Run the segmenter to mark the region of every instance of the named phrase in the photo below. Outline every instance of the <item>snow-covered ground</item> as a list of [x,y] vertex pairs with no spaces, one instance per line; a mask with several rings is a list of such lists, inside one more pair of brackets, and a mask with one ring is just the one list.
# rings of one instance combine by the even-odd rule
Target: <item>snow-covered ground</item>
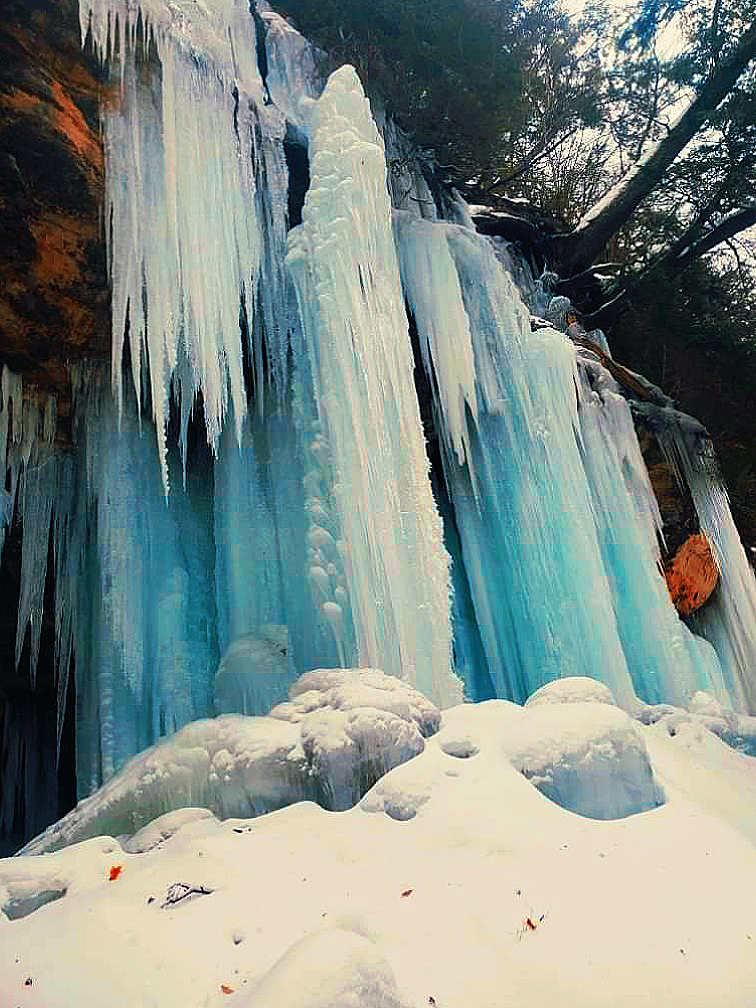
[[[327,812],[308,800],[252,819],[218,819],[209,812],[185,809],[168,813],[130,839],[92,838],[51,854],[0,860],[0,975],[1,1008],[176,1008],[197,1008],[234,1003],[252,1008],[420,1008],[503,1008],[507,1006],[621,1006],[751,1008],[756,1002],[756,761],[729,748],[705,728],[702,715],[668,711],[647,727],[627,717],[594,685],[578,680],[554,688],[556,703],[513,704],[495,700],[451,709],[419,755],[390,771],[348,812]],[[594,779],[594,804],[609,815],[619,787],[647,810],[621,818],[594,820],[559,807],[542,789],[564,805],[587,793]]]

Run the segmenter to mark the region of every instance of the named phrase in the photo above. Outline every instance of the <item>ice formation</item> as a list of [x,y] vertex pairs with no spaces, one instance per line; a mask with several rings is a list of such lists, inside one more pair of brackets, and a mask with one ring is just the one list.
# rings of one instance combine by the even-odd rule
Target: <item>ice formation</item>
[[[179,810],[209,810],[221,818],[255,816],[300,801],[318,801],[325,809],[342,810],[353,806],[371,785],[394,767],[418,755],[425,748],[424,738],[437,730],[441,717],[433,704],[411,687],[376,670],[339,670],[307,672],[291,689],[291,701],[276,706],[269,716],[224,716],[193,722],[130,760],[113,778],[24,848],[26,853],[45,853],[102,834],[135,839],[131,846],[141,847],[145,840],[143,830],[157,818]],[[160,831],[159,825],[150,832],[151,839]]]
[[[348,559],[348,578],[359,660],[411,681],[446,707],[461,698],[461,686],[451,671],[448,556],[443,546],[441,522],[432,497],[418,404],[412,378],[412,355],[392,234],[384,149],[354,69],[345,66],[332,75],[315,110],[310,135],[311,185],[305,200],[302,225],[290,233],[287,264],[295,282],[325,444],[329,447],[334,471],[333,493],[342,536],[342,551]],[[335,631],[341,622],[340,606],[331,602]]]
[[[511,249],[474,231],[469,211],[456,194],[434,191],[404,137],[379,111],[375,121],[354,69],[342,66],[323,88],[312,49],[282,17],[248,0],[87,0],[80,4],[82,31],[110,74],[114,98],[103,111],[109,266],[114,289],[111,370],[93,365],[74,369],[73,446],[65,452],[55,442],[55,403],[43,409],[22,397],[19,379],[4,368],[0,392],[0,456],[5,477],[0,505],[2,533],[17,513],[24,525],[16,657],[29,641],[31,677],[37,666],[48,551],[54,566],[59,741],[71,666],[76,670],[76,772],[80,798],[86,797],[162,736],[217,714],[264,714],[283,699],[294,678],[315,668],[375,667],[419,689],[438,707],[493,697],[521,701],[555,678],[589,676],[608,687],[617,705],[649,722],[703,691],[721,707],[722,738],[745,740],[734,720],[756,705],[751,669],[756,648],[756,584],[737,539],[723,491],[678,432],[660,440],[688,485],[723,575],[716,598],[687,625],[677,617],[658,568],[660,521],[627,404],[599,358],[571,342],[568,309]],[[337,718],[312,710],[305,748],[337,780],[319,746],[337,721],[346,762],[392,731],[408,754],[425,732],[392,709],[368,725],[352,707]],[[17,815],[25,756],[7,740],[5,763],[15,783],[0,805],[0,831]],[[354,800],[348,774],[320,799],[336,808]],[[288,713],[299,718],[304,700],[295,695]],[[301,217],[293,195],[307,186]]]

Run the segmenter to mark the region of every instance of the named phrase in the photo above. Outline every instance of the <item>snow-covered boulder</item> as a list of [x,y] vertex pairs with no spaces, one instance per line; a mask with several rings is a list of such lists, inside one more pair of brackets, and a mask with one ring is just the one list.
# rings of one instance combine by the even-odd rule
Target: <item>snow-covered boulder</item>
[[616,706],[616,702],[612,693],[608,686],[590,677],[579,677],[575,676],[558,679],[543,685],[526,700],[525,707],[532,707],[547,704],[578,703],[590,702],[595,703],[603,703]]
[[606,820],[621,818],[656,807],[664,802],[663,794],[655,781],[652,768],[640,729],[624,711],[605,702],[559,703],[526,708],[527,717],[523,719],[519,731],[511,733],[504,741],[508,756],[514,766],[545,795],[564,808],[590,818]]
[[152,821],[174,810],[207,810],[220,819],[257,816],[299,801],[316,801],[331,811],[352,807],[384,773],[424,751],[424,735],[434,732],[440,721],[439,711],[414,688],[374,670],[320,670],[302,675],[291,690],[292,701],[280,705],[268,716],[225,715],[192,723],[129,761],[114,778],[24,848],[24,853],[44,853],[102,834],[122,838],[130,851],[160,842],[163,825]]
[[346,711],[324,708],[314,711],[299,722],[302,745],[316,785],[316,798],[323,807],[336,811],[344,810],[356,804],[365,792],[388,771],[422,752],[426,744],[416,725],[390,712],[364,707]]

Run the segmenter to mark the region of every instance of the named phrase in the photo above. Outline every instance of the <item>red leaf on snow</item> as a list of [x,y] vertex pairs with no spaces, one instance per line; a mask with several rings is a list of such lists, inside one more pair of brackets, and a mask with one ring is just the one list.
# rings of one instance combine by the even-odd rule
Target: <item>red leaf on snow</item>
[[110,868],[109,877],[109,881],[113,881],[118,879],[122,872],[124,868],[120,865],[115,865]]

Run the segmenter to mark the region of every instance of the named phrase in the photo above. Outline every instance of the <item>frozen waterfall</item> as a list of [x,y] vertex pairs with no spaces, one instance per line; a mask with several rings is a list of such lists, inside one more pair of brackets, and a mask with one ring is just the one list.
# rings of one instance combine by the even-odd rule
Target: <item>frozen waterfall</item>
[[[80,796],[90,793],[140,750],[192,720],[226,712],[262,713],[279,701],[302,671],[367,665],[402,678],[442,707],[491,695],[521,701],[553,678],[588,675],[604,682],[631,713],[642,703],[686,703],[701,689],[737,710],[755,709],[751,670],[756,652],[756,584],[737,540],[724,493],[675,434],[660,441],[690,490],[723,574],[716,602],[687,625],[676,615],[659,568],[660,518],[626,401],[599,359],[547,323],[534,331],[501,247],[475,232],[459,199],[437,207],[421,174],[387,180],[386,149],[355,71],[343,66],[322,87],[309,46],[285,20],[259,4],[253,18],[247,0],[81,0],[82,29],[110,73],[114,96],[103,113],[113,325],[111,365],[75,369],[72,444],[56,444],[54,402],[45,410],[22,398],[20,380],[5,369],[0,390],[0,450],[3,460],[2,532],[16,515],[24,523],[16,659],[29,640],[31,677],[37,668],[47,560],[54,564],[59,741],[71,667],[75,668],[77,775]],[[310,175],[299,224],[294,215],[295,149]]]

